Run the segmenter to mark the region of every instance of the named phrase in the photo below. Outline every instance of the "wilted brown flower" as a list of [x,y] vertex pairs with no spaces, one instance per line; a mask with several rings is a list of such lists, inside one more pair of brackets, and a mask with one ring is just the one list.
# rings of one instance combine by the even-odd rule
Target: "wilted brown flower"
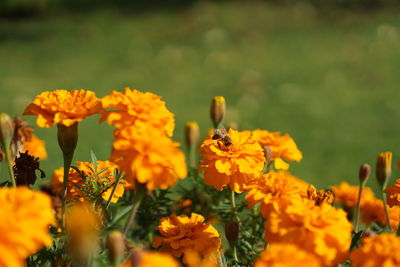
[[40,177],[44,179],[45,175],[44,171],[40,169],[40,166],[39,159],[29,155],[29,151],[27,151],[23,153],[20,153],[18,157],[15,160],[15,164],[13,167],[15,177],[17,186],[18,185],[27,185],[27,186],[35,184],[35,182],[37,178],[36,173],[37,169],[40,173]]

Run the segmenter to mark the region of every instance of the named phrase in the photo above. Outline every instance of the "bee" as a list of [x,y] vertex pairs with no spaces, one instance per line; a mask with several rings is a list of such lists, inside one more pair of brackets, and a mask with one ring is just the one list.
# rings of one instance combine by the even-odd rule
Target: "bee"
[[231,138],[229,136],[225,128],[223,126],[219,129],[214,129],[214,134],[212,137],[213,140],[218,140],[218,145],[221,149],[221,145],[222,143],[225,147],[229,147],[233,145],[232,142]]

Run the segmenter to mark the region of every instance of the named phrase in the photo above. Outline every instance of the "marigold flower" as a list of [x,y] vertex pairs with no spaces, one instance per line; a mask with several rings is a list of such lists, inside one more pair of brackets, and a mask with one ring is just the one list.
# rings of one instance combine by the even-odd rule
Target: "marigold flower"
[[68,127],[82,120],[88,116],[102,112],[102,105],[100,100],[96,97],[94,92],[81,89],[79,90],[70,90],[72,91],[62,90],[46,91],[36,96],[35,100],[26,108],[23,114],[26,115],[33,115],[37,116],[36,122],[39,127],[48,128],[56,124],[60,124]]
[[175,127],[174,114],[167,109],[165,102],[161,100],[161,97],[149,92],[143,93],[137,90],[132,90],[126,87],[124,93],[118,92],[113,90],[110,94],[102,98],[102,102],[105,109],[109,108],[111,110],[105,110],[100,121],[107,120],[110,125],[113,125],[117,128],[121,128],[131,126],[139,126],[144,124],[154,128],[154,130],[160,129],[164,129],[168,136],[172,136]]
[[293,161],[300,162],[303,156],[301,152],[292,138],[288,134],[282,135],[278,132],[270,132],[266,130],[253,130],[252,135],[253,139],[257,141],[262,147],[267,146],[272,149],[272,160],[274,160],[274,167],[277,169],[281,169],[286,170],[289,168],[289,164],[282,160],[284,159],[288,161]]
[[205,183],[214,187],[221,192],[224,186],[229,185],[231,189],[240,194],[244,190],[251,179],[260,175],[264,167],[265,160],[261,146],[252,139],[250,132],[239,132],[230,128],[228,134],[231,140],[232,145],[227,146],[220,140],[213,140],[211,135],[204,140],[200,148],[203,158],[200,164],[200,172],[204,172]]
[[311,254],[297,246],[293,244],[288,243],[284,243],[280,244],[276,243],[270,245],[267,250],[265,250],[255,262],[254,267],[280,267],[285,266],[308,267],[320,267],[321,263],[315,255]]
[[114,131],[114,135],[113,150],[110,159],[118,165],[120,170],[124,172],[128,182],[134,184],[134,181],[145,184],[150,191],[156,188],[165,189],[176,184],[177,180],[185,178],[187,174],[187,170],[184,153],[178,149],[180,143],[172,141],[169,137],[158,131],[149,128],[133,127],[129,127]]
[[162,218],[158,227],[157,228],[161,235],[162,236],[156,236],[153,241],[153,246],[157,248],[161,246],[161,251],[169,252],[176,257],[184,256],[183,261],[185,263],[187,262],[186,257],[186,252],[191,250],[201,254],[204,257],[208,257],[217,251],[221,246],[221,240],[217,231],[210,223],[205,223],[205,218],[198,214],[192,213],[190,217],[183,215],[178,216],[174,215]]
[[[99,173],[98,177],[97,182],[102,184],[105,187],[110,187],[102,193],[102,198],[107,201],[108,201],[113,189],[113,183],[115,182],[114,171],[118,166],[114,163],[110,161],[97,161],[97,173]],[[74,169],[70,167],[69,174],[68,184],[67,191],[67,200],[75,199],[84,200],[84,195],[81,189],[85,188],[85,183],[83,179],[79,173]],[[53,173],[52,180],[53,188],[54,192],[61,193],[62,189],[64,168],[63,167],[56,169]],[[95,174],[93,173],[94,167],[92,162],[80,162],[76,162],[76,167],[86,176],[90,178],[95,178]],[[113,196],[110,202],[116,203],[120,197],[122,197],[124,193],[124,188],[128,186],[125,180],[121,179],[118,184]],[[100,173],[99,172],[105,170]]]
[[364,267],[373,267],[380,266],[389,267],[400,266],[400,256],[399,252],[400,244],[400,238],[392,234],[383,233],[372,237],[363,238],[361,246],[352,252],[350,256],[351,262],[351,266]]
[[[386,217],[382,200],[374,198],[376,199],[367,202],[362,205],[360,209],[362,213],[362,221],[368,226],[374,222],[375,222],[381,225],[386,225],[387,221],[386,222]],[[400,206],[393,206],[392,208],[388,208],[389,217],[390,221],[391,229],[395,230],[399,227]]]
[[131,255],[130,259],[123,264],[118,267],[152,267],[156,266],[169,267],[178,267],[180,266],[178,262],[170,255],[166,253],[162,253],[153,251],[143,251],[139,252],[135,252]]
[[285,209],[273,210],[268,217],[265,226],[266,233],[265,238],[267,242],[271,244],[279,242],[289,242],[299,246],[308,252],[317,256],[323,265],[332,266],[344,261],[351,242],[351,238],[352,224],[346,219],[346,214],[343,210],[337,209],[327,204],[323,203],[319,206],[315,205],[314,201],[304,198],[300,199],[293,199],[289,205]]
[[398,206],[400,205],[400,179],[397,179],[395,185],[387,187],[384,191],[385,192],[387,196],[387,200],[386,201],[389,207]]
[[21,152],[29,151],[29,154],[33,156],[42,160],[47,159],[47,153],[45,145],[45,141],[42,140],[36,136],[32,134],[30,140],[25,141],[23,144],[23,148]]
[[264,218],[267,218],[269,213],[274,209],[278,209],[282,206],[286,205],[294,198],[300,198],[303,192],[302,193],[303,188],[301,184],[292,179],[291,178],[286,171],[280,171],[278,172],[272,171],[269,172],[260,176],[260,178],[254,179],[250,182],[247,188],[248,192],[245,198],[248,202],[249,209],[258,203],[262,203],[261,204],[260,210]]
[[[332,186],[331,188],[334,194],[335,198],[335,203],[339,203],[347,207],[354,207],[357,205],[359,190],[359,186],[353,186],[346,182],[342,182],[337,186]],[[374,201],[375,197],[375,195],[373,191],[368,187],[364,187],[361,198],[360,206],[362,206],[366,203],[372,201]]]
[[22,267],[26,265],[25,260],[28,256],[32,255],[43,247],[51,245],[52,239],[49,233],[49,225],[55,224],[55,220],[50,197],[43,193],[31,190],[26,187],[19,187],[15,188],[0,188],[0,230],[1,234],[0,241],[0,249],[1,253],[0,262],[0,266],[17,267]]

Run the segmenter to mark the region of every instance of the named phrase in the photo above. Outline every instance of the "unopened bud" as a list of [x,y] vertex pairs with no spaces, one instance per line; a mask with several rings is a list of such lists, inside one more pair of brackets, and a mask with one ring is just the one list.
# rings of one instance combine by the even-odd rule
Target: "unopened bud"
[[108,235],[107,240],[108,256],[110,260],[113,265],[119,265],[122,260],[124,256],[125,249],[125,245],[123,233],[117,230],[112,230]]
[[200,131],[197,122],[191,121],[193,122],[187,122],[185,128],[185,140],[188,147],[195,147],[197,144],[199,140],[200,136]]
[[210,116],[213,123],[214,124],[214,128],[218,128],[219,125],[222,121],[225,115],[226,109],[226,105],[225,98],[222,96],[215,96],[212,101],[210,112]]
[[378,182],[382,189],[385,187],[391,175],[391,174],[392,152],[383,152],[378,155],[376,165],[376,175]]
[[75,150],[77,144],[78,138],[78,123],[76,123],[68,127],[61,124],[57,124],[58,128],[58,133],[57,131],[59,145],[64,154],[72,154]]
[[230,221],[225,224],[225,235],[230,245],[233,246],[233,244],[237,241],[239,233],[239,227],[238,223],[233,221]]
[[269,164],[271,162],[273,154],[272,150],[269,146],[265,146],[263,147],[264,151],[264,155],[266,162],[266,164]]
[[370,165],[368,164],[364,164],[360,166],[359,173],[359,179],[361,183],[365,183],[368,179],[370,175],[371,169]]
[[13,122],[7,113],[0,113],[0,144],[5,147],[2,149],[8,149],[12,140],[14,132]]

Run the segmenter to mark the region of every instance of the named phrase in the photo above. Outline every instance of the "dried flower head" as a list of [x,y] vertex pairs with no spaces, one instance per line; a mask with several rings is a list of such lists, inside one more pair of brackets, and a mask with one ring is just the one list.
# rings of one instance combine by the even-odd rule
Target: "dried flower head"
[[221,240],[217,231],[210,223],[205,223],[204,217],[193,212],[189,217],[185,215],[175,216],[177,215],[172,215],[169,217],[162,218],[158,227],[157,228],[161,235],[154,238],[153,245],[155,247],[161,247],[161,251],[169,252],[176,257],[184,256],[183,261],[186,262],[186,252],[192,250],[206,257],[216,252],[221,247]]
[[[339,185],[331,187],[335,197],[335,203],[337,203],[341,204],[346,207],[354,207],[357,205],[359,190],[359,186],[353,186],[346,182],[341,182]],[[364,187],[363,191],[362,192],[360,206],[362,206],[366,203],[372,201],[374,201],[375,197],[375,195],[373,191],[368,187]]]
[[304,250],[299,246],[289,243],[276,243],[270,245],[267,250],[264,251],[256,261],[254,267],[280,267],[285,266],[308,267],[318,267],[322,266],[320,262],[316,256]]
[[400,256],[399,252],[400,242],[400,238],[392,234],[383,233],[372,237],[363,238],[361,246],[355,250],[351,252],[350,258],[353,266],[362,267],[368,267],[383,266],[388,267],[393,266],[400,266]]
[[48,128],[55,124],[59,124],[68,127],[82,120],[88,116],[102,112],[102,105],[100,100],[96,97],[94,92],[81,89],[79,90],[70,90],[72,91],[62,90],[46,91],[36,96],[35,100],[26,108],[23,114],[26,115],[33,115],[37,116],[36,122],[39,127]]
[[26,187],[18,187],[16,188],[0,188],[0,229],[1,233],[0,242],[0,249],[1,253],[0,262],[0,266],[21,267],[25,266],[25,260],[28,256],[32,255],[45,246],[51,246],[52,239],[49,233],[49,226],[55,224],[55,220],[50,197],[43,193],[31,190]]
[[395,185],[387,187],[384,191],[386,193],[387,199],[386,201],[390,208],[391,207],[396,206],[400,206],[400,179],[397,179]]
[[128,182],[134,184],[135,181],[146,185],[147,189],[152,190],[156,188],[165,189],[175,184],[180,179],[186,178],[187,170],[184,153],[178,149],[179,143],[173,141],[164,134],[149,128],[131,127],[115,130],[114,135],[113,150],[110,159],[118,165],[120,170],[124,172]]
[[262,147],[267,146],[272,150],[272,160],[274,160],[274,167],[277,169],[281,169],[286,170],[289,168],[289,164],[282,160],[299,162],[303,157],[301,152],[292,138],[288,134],[282,135],[278,132],[270,132],[266,130],[253,130],[252,135],[253,139],[257,141]]
[[200,152],[202,153],[202,160],[200,164],[200,172],[204,172],[205,183],[212,186],[221,191],[226,185],[229,185],[231,189],[240,194],[247,186],[251,179],[260,175],[264,167],[265,160],[262,147],[251,138],[250,132],[241,132],[231,129],[227,132],[231,143],[229,146],[220,140],[214,140],[211,135],[204,140],[200,148]]
[[308,252],[317,256],[323,265],[330,266],[335,265],[344,261],[351,242],[351,238],[352,224],[346,219],[346,214],[343,210],[337,209],[327,204],[323,203],[317,207],[314,201],[304,198],[300,199],[294,199],[286,208],[272,211],[269,215],[265,225],[266,234],[265,239],[269,244],[284,242],[289,242],[297,245]]
[[15,159],[15,163],[13,167],[16,183],[18,185],[24,185],[28,186],[30,185],[34,185],[37,178],[36,175],[36,171],[40,171],[40,177],[44,179],[45,175],[44,171],[40,169],[40,166],[39,159],[34,157],[27,153],[30,151],[28,151],[24,153],[20,153],[18,157]]
[[124,93],[118,92],[113,90],[110,94],[102,98],[102,102],[105,109],[101,121],[107,120],[110,125],[113,125],[117,128],[121,128],[130,126],[134,126],[136,127],[146,125],[159,131],[163,129],[167,135],[172,136],[175,127],[174,114],[167,109],[165,102],[161,100],[161,97],[149,92],[143,93],[137,90],[132,90],[126,87]]

